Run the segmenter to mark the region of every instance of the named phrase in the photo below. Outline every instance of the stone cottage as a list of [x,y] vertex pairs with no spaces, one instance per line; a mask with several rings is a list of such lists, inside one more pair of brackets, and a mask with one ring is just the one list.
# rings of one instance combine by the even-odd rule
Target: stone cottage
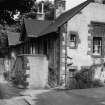
[[[50,21],[44,20],[44,14],[42,9],[42,13],[39,13],[38,11],[37,18],[38,19],[26,19],[26,17],[23,21],[22,27],[22,31],[19,40],[20,38],[21,43],[14,46],[11,46],[10,51],[11,55],[18,53],[17,55],[18,55],[15,63],[14,70],[14,77],[16,77],[18,79],[20,75],[20,78],[18,81],[22,82],[23,80],[20,79],[25,79],[24,80],[24,83],[28,86],[34,87],[36,88],[41,87],[45,87],[46,85],[47,84],[51,86],[52,87],[59,85],[60,81],[60,43],[60,38],[58,32],[53,32],[45,35],[45,34],[42,33],[54,22],[52,21]],[[63,0],[63,4],[64,6],[64,2]],[[32,86],[33,85],[35,86]]]
[[[42,34],[45,29],[51,24],[52,24],[52,21],[39,20],[31,19],[24,19],[23,30],[22,34],[20,38],[23,42],[20,47],[21,53],[24,56],[30,59],[28,59],[30,67],[30,71],[34,70],[33,71],[32,73],[34,76],[32,77],[38,77],[33,79],[35,84],[39,84],[40,82],[40,87],[42,83],[40,81],[46,82],[51,86],[57,86],[59,79],[59,47],[59,35],[56,33],[51,34],[47,35],[44,35]],[[44,80],[43,78],[45,74],[47,79],[48,80]],[[48,65],[46,64],[47,65],[42,64],[45,62],[48,61]],[[35,83],[36,79],[39,82]],[[46,59],[46,61],[42,61],[44,60],[45,57]],[[46,67],[46,70],[44,70],[44,67]],[[36,85],[35,87],[37,87]],[[31,65],[32,64],[34,65]]]
[[[104,69],[102,69],[100,65],[105,63],[105,41],[104,43],[105,38],[104,33],[105,35],[105,21],[104,14],[105,5],[103,0],[88,0],[84,2],[68,11],[64,12],[60,15],[52,22],[47,22],[43,20],[32,20],[28,19],[24,20],[24,25],[22,34],[20,39],[24,42],[19,47],[21,53],[19,54],[31,54],[32,58],[32,54],[39,54],[46,56],[48,59],[48,67],[50,68],[46,73],[47,78],[46,82],[48,83],[49,78],[51,83],[52,82],[50,85],[56,86],[61,84],[66,83],[66,79],[71,70],[77,70],[75,71],[81,70],[81,68],[88,68],[93,65],[97,65],[96,72],[94,77],[96,78],[100,78],[104,82],[105,79],[104,74]],[[50,72],[52,72],[51,73],[50,77],[48,77]],[[39,26],[42,28],[37,28],[37,26]],[[33,63],[35,59],[34,57],[33,61]],[[31,55],[26,55],[26,56],[30,56]],[[37,59],[35,62],[38,61]],[[29,71],[30,70],[26,71],[29,72]]]
[[[43,33],[44,34],[48,34],[53,32],[58,32],[60,36],[60,80],[62,80],[66,82],[66,78],[68,74],[71,70],[79,70],[82,68],[86,68],[87,70],[90,66],[95,65],[97,65],[95,73],[94,78],[101,79],[104,83],[105,79],[105,75],[104,70],[100,65],[104,63],[105,61],[105,41],[104,43],[105,37],[105,20],[104,16],[105,2],[104,0],[88,0],[84,2],[70,10],[67,11],[62,14],[56,19],[55,19],[54,23],[49,26]],[[66,66],[69,65],[71,66]],[[68,59],[69,58],[71,59]]]

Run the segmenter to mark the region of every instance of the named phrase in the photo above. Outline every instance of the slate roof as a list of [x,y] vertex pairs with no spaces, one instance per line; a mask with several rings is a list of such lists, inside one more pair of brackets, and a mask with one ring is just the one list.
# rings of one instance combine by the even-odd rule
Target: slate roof
[[7,32],[8,38],[8,42],[9,46],[14,46],[21,43],[19,40],[20,38],[20,34],[15,32],[11,32],[9,31]]
[[40,34],[41,33],[50,25],[52,21],[47,21],[43,20],[45,21],[42,20],[30,19],[24,19],[24,23],[27,36],[28,37],[38,37]]
[[65,12],[58,17],[54,22],[43,31],[40,35],[43,35],[48,34],[54,32],[56,32],[60,26],[67,22],[69,20],[78,13],[91,2],[92,2],[92,0],[88,0],[86,1],[71,9],[66,12]]

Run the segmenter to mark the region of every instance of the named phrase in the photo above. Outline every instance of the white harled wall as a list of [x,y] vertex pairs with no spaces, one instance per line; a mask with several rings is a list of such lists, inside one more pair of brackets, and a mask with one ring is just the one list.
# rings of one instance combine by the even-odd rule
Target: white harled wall
[[70,49],[68,44],[67,52],[68,56],[72,57],[73,58],[71,62],[73,62],[73,65],[71,66],[77,66],[78,70],[79,68],[80,70],[81,66],[91,66],[93,64],[94,60],[95,59],[92,59],[90,55],[87,54],[87,52],[91,50],[88,46],[88,36],[91,36],[91,33],[87,32],[89,31],[89,26],[87,25],[90,25],[91,21],[100,22],[104,22],[105,24],[105,4],[93,3],[91,3],[86,7],[79,13],[70,20],[69,19],[67,30],[68,35],[69,37],[69,32],[72,31],[73,31],[77,32],[79,36],[80,42],[78,45],[77,49]]
[[29,74],[29,78],[27,78],[27,82],[29,83],[29,88],[45,88],[48,83],[48,62],[46,56],[42,55],[31,55],[27,56],[27,58],[29,62],[27,65],[27,67],[28,65],[30,69],[28,70],[26,70],[26,74]]

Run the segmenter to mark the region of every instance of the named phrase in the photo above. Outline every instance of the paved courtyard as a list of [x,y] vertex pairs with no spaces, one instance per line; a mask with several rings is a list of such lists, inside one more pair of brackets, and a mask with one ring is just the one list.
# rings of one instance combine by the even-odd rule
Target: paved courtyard
[[14,87],[9,83],[5,81],[1,81],[3,82],[0,82],[0,105],[105,105],[105,87],[99,88],[86,89],[76,90],[66,90],[58,89],[42,90],[44,89],[40,90],[30,89],[26,90],[22,89],[17,89],[19,88]]
[[22,92],[23,94],[27,96],[31,96],[32,98],[32,102],[33,100],[32,104],[35,105],[105,105],[105,88],[97,88],[93,89],[89,89],[73,90],[58,90],[60,89],[56,90],[33,90]]

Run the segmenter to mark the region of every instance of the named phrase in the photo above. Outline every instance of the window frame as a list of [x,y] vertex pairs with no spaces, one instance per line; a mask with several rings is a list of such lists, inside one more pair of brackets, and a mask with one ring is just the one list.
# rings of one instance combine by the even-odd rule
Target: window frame
[[[102,37],[100,36],[93,36],[92,45],[93,43],[92,50],[92,55],[95,57],[101,57],[102,55]],[[98,47],[97,51],[98,49],[98,53],[96,55],[95,53],[95,49],[94,51],[95,47],[95,46],[99,46]],[[94,44],[95,42],[94,43],[95,37],[97,42],[96,44]],[[99,40],[96,39],[100,38],[99,39]],[[101,40],[101,45],[100,43]]]
[[[89,28],[88,33],[91,34],[91,40],[90,38],[91,44],[92,45],[88,48],[91,48],[91,51],[87,51],[90,52],[88,54],[92,56],[90,57],[97,58],[101,58],[105,57],[105,49],[104,51],[105,45],[104,41],[105,39],[105,22],[93,21],[92,20],[88,26]],[[101,47],[102,50],[101,55],[97,55],[99,56],[93,54],[93,37],[102,37],[102,49]]]
[[[77,42],[78,36],[78,32],[74,31],[70,31],[69,34],[69,47],[72,49],[76,49],[77,47]],[[75,36],[75,40],[73,40],[75,41],[71,40],[71,36],[74,35]],[[72,44],[74,41],[74,46],[71,46],[71,42]]]

